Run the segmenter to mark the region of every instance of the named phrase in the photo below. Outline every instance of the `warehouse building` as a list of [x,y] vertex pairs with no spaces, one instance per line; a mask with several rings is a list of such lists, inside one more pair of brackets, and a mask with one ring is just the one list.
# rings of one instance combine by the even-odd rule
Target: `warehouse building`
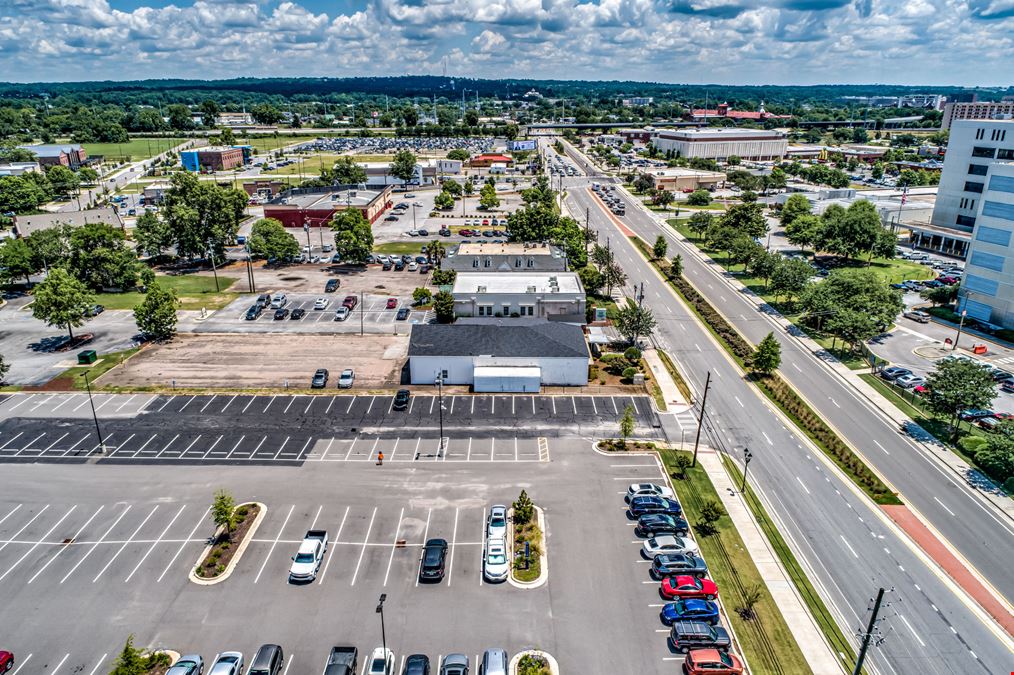
[[264,205],[264,217],[277,219],[286,227],[302,227],[306,224],[312,227],[326,226],[335,214],[346,209],[359,209],[370,224],[374,222],[392,205],[391,196],[392,188],[388,186],[380,189],[361,189],[354,187],[299,188],[286,191]]
[[676,157],[692,158],[697,157],[722,161],[731,156],[736,156],[742,159],[762,161],[779,161],[787,152],[787,138],[784,133],[770,130],[729,128],[700,129],[669,130],[659,131],[650,141],[660,153],[671,153]]
[[447,385],[472,385],[474,392],[539,392],[542,386],[587,386],[590,357],[589,350],[581,326],[544,320],[514,322],[463,319],[453,324],[418,324],[412,326],[408,351],[410,380],[413,385],[434,384],[439,377]]

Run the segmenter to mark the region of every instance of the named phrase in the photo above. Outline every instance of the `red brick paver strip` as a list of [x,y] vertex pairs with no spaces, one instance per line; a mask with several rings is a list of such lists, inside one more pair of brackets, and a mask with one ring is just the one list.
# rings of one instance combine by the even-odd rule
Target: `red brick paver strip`
[[915,515],[907,506],[885,505],[881,508],[898,525],[965,591],[999,623],[1008,634],[1014,636],[1014,617],[1000,600],[955,556],[944,545]]

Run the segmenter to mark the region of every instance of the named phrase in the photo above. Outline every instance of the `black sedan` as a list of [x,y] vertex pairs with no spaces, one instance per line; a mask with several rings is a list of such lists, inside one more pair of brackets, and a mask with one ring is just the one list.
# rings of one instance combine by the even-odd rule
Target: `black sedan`
[[640,517],[637,522],[636,531],[638,535],[648,537],[653,537],[660,534],[669,534],[682,536],[689,532],[689,527],[687,523],[684,519],[664,514],[656,514],[647,514]]
[[306,311],[302,308],[297,308],[292,310],[290,316],[290,320],[298,320],[302,319],[305,315]]
[[406,410],[408,406],[410,397],[410,391],[405,389],[397,390],[393,403],[393,410]]
[[686,575],[701,578],[705,577],[708,572],[707,564],[701,558],[687,554],[662,554],[654,558],[651,569],[652,576],[657,579],[661,579],[666,576],[677,575]]
[[409,316],[410,312],[409,308],[403,307],[397,311],[396,319],[400,321],[406,320]]
[[431,539],[426,542],[423,553],[420,566],[419,577],[421,581],[439,581],[444,577],[446,556],[448,545],[445,539]]
[[274,320],[281,320],[286,319],[289,315],[290,311],[286,308],[279,308],[274,313]]
[[675,500],[653,495],[639,495],[630,499],[629,509],[631,516],[638,517],[650,513],[662,513],[679,517],[682,513],[681,505]]

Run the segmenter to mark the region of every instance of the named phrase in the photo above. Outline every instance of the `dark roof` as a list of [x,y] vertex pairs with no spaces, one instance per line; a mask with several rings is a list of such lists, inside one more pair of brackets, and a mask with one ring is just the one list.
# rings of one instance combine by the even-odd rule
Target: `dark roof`
[[412,326],[408,356],[486,356],[509,357],[587,357],[589,353],[581,326],[573,324],[545,321],[535,322],[512,319],[484,323],[418,324]]

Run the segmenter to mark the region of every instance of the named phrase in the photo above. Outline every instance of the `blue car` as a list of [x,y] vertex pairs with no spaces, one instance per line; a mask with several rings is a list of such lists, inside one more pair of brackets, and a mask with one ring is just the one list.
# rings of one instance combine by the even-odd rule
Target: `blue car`
[[692,599],[688,598],[665,604],[660,613],[661,621],[666,625],[671,625],[675,622],[682,621],[695,621],[707,623],[713,626],[719,624],[719,610],[716,602],[700,599]]
[[683,513],[680,504],[675,500],[652,495],[642,495],[633,497],[630,501],[629,508],[630,514],[634,517],[639,517],[646,514],[657,513],[675,516],[679,516]]

